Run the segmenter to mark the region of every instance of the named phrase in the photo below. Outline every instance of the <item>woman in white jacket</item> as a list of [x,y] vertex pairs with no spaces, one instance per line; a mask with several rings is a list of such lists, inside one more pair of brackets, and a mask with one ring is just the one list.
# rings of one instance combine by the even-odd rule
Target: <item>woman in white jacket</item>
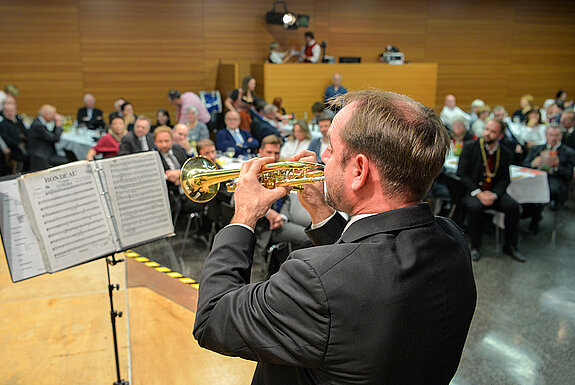
[[294,125],[292,132],[281,148],[280,157],[282,159],[287,159],[291,157],[300,151],[308,148],[311,141],[311,135],[307,124],[305,120],[298,120]]

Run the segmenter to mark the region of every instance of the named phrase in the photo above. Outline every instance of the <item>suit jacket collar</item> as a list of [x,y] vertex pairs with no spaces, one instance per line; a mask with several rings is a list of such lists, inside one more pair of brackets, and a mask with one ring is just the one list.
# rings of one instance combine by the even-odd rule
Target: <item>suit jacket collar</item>
[[341,239],[347,243],[355,242],[367,237],[380,233],[391,233],[410,228],[428,225],[435,221],[435,217],[428,202],[418,204],[370,216],[359,220],[353,223],[342,235]]

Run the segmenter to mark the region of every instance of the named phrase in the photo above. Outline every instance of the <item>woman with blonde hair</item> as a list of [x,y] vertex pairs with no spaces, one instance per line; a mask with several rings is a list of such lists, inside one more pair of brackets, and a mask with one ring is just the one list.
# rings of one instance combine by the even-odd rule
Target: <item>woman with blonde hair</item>
[[520,106],[521,108],[515,111],[512,117],[513,122],[518,123],[526,123],[527,117],[528,112],[533,109],[534,99],[533,95],[526,94],[521,97],[520,102]]
[[287,159],[293,156],[300,151],[308,148],[311,141],[311,136],[306,120],[298,120],[295,124],[292,130],[292,134],[288,138],[283,145],[280,152],[280,159]]

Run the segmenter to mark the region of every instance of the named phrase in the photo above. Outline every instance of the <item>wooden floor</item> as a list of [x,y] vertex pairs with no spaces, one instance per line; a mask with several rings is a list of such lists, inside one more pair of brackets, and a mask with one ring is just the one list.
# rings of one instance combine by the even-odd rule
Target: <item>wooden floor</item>
[[[0,258],[0,385],[31,384],[39,385],[68,384],[113,384],[116,380],[105,261],[99,260],[56,273],[33,278],[23,282],[11,283],[3,251]],[[115,308],[126,312],[126,275],[131,276],[129,290],[130,347],[127,343],[127,316],[117,319],[122,378],[134,384],[249,384],[256,364],[241,359],[225,357],[200,348],[191,334],[193,324],[196,295],[194,288],[129,259],[127,275],[125,262],[112,268],[112,283],[120,283],[121,290],[114,293]],[[129,358],[131,358],[131,374],[129,368]],[[187,294],[182,297],[180,290]]]

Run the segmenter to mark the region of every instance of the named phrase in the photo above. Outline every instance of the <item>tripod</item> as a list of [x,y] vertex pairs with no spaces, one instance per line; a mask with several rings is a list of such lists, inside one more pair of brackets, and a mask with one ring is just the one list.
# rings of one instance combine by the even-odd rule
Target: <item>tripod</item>
[[116,324],[116,317],[122,317],[122,312],[114,310],[113,297],[113,291],[120,288],[119,284],[111,284],[110,273],[110,265],[114,266],[119,263],[124,261],[124,259],[115,259],[115,255],[113,254],[106,258],[106,262],[108,282],[108,290],[110,302],[110,311],[112,327],[116,367],[117,381],[112,384],[115,385],[129,385],[129,381],[121,379],[120,371],[119,358],[117,337]]

